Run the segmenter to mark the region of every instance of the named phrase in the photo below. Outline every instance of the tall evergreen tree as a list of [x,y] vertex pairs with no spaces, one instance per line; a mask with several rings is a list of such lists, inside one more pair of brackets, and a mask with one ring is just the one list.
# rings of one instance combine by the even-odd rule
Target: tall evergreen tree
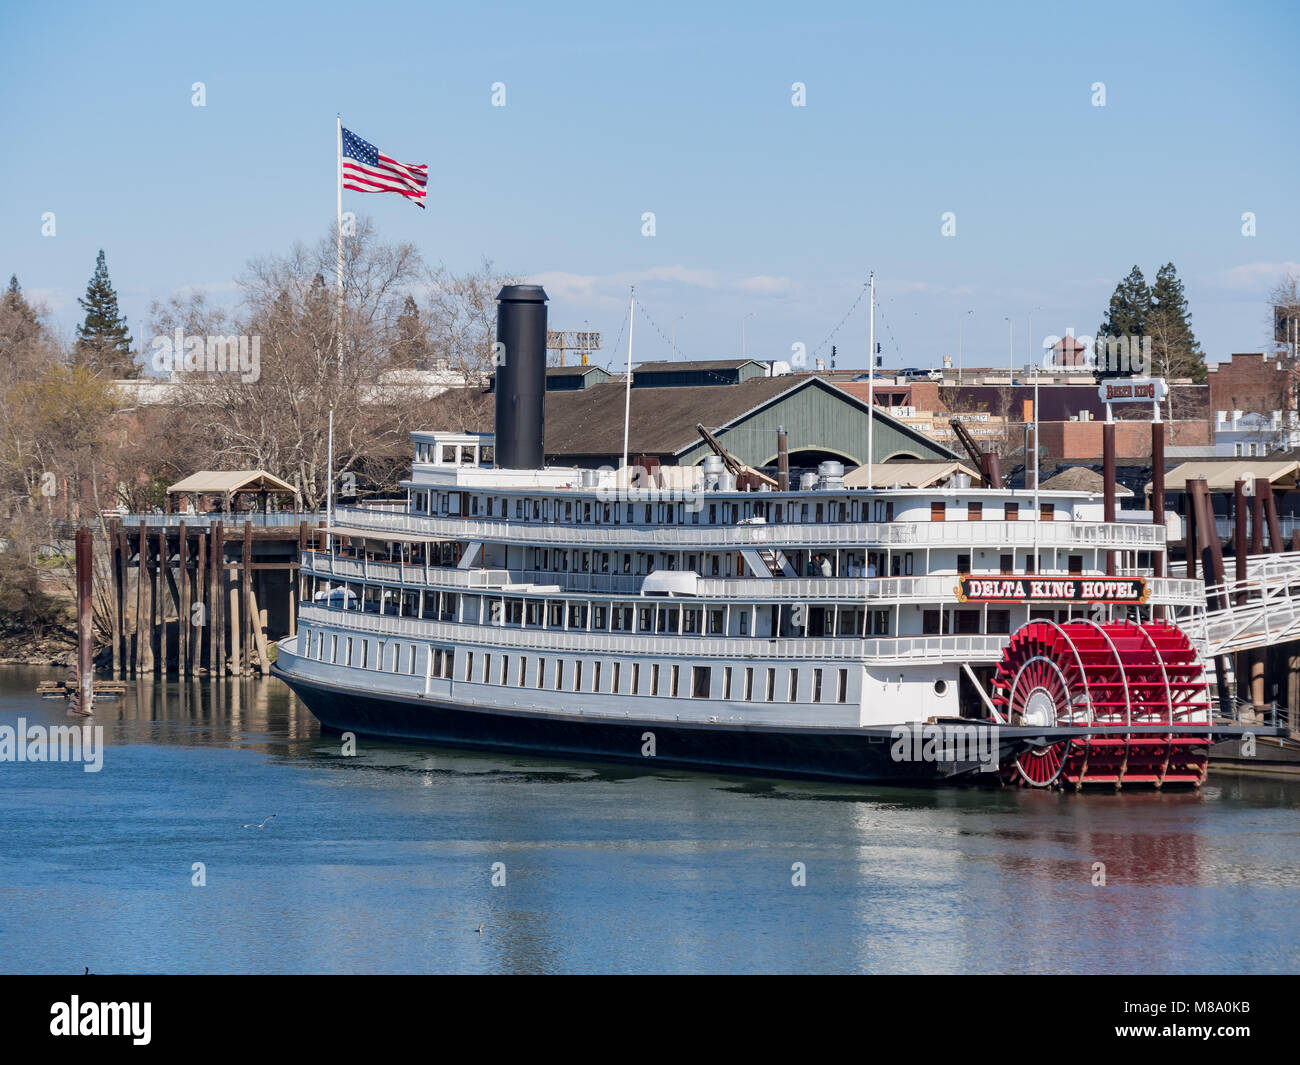
[[88,366],[94,373],[113,378],[125,378],[138,376],[139,370],[130,352],[131,339],[125,317],[119,313],[117,295],[109,279],[104,252],[99,250],[95,269],[87,289],[86,296],[78,301],[86,313],[84,323],[78,327],[74,356],[75,364]]
[[1151,295],[1139,266],[1134,265],[1130,272],[1117,286],[1110,299],[1106,319],[1097,331],[1098,377],[1115,376],[1123,372],[1123,368],[1105,364],[1106,338],[1129,338],[1129,344],[1138,343],[1145,334],[1151,306]]
[[426,369],[427,353],[426,327],[421,319],[417,304],[411,296],[407,295],[401,312],[397,317],[395,323],[395,335],[391,352],[392,361],[399,367],[417,369]]
[[1196,384],[1203,384],[1207,377],[1207,369],[1202,351],[1191,328],[1191,317],[1182,282],[1178,277],[1175,266],[1170,262],[1161,266],[1151,290],[1151,305],[1146,328],[1152,339],[1153,374],[1170,378],[1191,378]]

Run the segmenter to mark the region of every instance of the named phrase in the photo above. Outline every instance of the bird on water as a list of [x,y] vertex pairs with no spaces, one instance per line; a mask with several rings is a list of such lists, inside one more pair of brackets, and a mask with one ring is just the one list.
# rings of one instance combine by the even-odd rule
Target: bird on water
[[241,826],[244,829],[253,828],[262,829],[271,819],[276,817],[277,815],[273,813],[266,818],[259,824],[245,824]]

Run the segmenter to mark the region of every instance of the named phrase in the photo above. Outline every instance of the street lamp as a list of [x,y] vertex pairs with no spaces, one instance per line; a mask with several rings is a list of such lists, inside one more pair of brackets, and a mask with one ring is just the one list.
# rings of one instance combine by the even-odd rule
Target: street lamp
[[1041,306],[1036,306],[1029,311],[1028,318],[1027,346],[1031,359],[1031,363],[1036,364],[1041,353],[1041,349],[1037,353],[1033,350],[1032,341],[1032,319],[1034,312],[1042,309]]
[[962,382],[962,328],[964,324],[964,318],[969,315],[973,315],[973,308],[959,316],[959,336],[958,359],[958,385],[960,386]]
[[1004,316],[1004,320],[1008,321],[1009,329],[1009,384],[1014,385],[1014,324],[1011,316]]
[[745,322],[749,317],[754,317],[756,312],[751,312],[743,316],[741,324],[742,344],[742,358],[746,357],[745,332]]
[[674,362],[676,358],[675,335],[675,327],[677,322],[684,319],[686,315],[680,315],[674,319],[671,327],[672,333],[672,358]]

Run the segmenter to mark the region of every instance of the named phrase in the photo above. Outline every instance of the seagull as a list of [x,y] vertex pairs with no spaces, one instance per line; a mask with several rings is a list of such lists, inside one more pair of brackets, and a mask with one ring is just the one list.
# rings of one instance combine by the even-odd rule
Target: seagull
[[483,932],[485,925],[481,924],[477,928],[477,933],[481,936]]
[[262,829],[269,820],[278,816],[274,813],[270,815],[259,824],[245,824],[241,826],[244,829],[256,827],[254,828]]

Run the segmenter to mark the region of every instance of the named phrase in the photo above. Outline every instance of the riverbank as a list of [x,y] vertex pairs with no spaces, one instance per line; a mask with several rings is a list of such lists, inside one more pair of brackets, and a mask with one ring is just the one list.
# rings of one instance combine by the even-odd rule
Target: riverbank
[[0,619],[0,665],[26,665],[67,667],[75,662],[75,634],[69,630],[52,630],[40,635],[35,634],[20,622],[9,619]]

